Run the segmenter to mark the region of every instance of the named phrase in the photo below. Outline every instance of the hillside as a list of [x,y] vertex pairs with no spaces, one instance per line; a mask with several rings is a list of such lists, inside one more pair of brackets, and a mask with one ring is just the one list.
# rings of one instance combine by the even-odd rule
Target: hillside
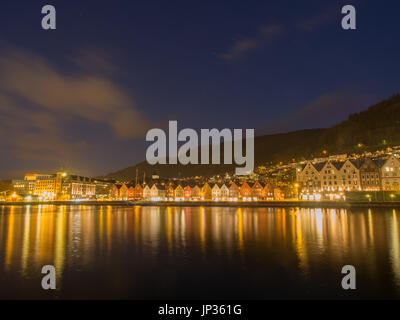
[[[264,165],[270,163],[285,162],[293,159],[300,160],[322,156],[322,151],[326,150],[328,154],[349,153],[376,149],[394,145],[400,145],[400,95],[398,94],[373,106],[362,112],[350,115],[347,120],[329,128],[304,130],[287,133],[260,136],[255,138],[255,165]],[[115,178],[121,180],[131,180],[135,179],[137,169],[141,178],[145,171],[147,176],[156,171],[163,178],[197,176],[207,176],[229,172],[233,172],[236,165],[156,165],[152,166],[144,162],[138,164],[107,175],[108,178]]]

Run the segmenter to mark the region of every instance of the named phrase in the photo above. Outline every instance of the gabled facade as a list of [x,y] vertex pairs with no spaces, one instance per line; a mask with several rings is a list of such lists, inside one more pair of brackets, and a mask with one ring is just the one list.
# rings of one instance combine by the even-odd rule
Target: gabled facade
[[167,197],[169,201],[173,201],[175,196],[174,189],[175,191],[175,185],[173,183],[169,183],[167,186],[166,193],[167,193]]
[[147,201],[150,201],[151,199],[151,189],[148,184],[146,184],[143,189],[143,199]]
[[400,190],[400,163],[399,159],[398,159],[392,155],[384,162],[384,163],[382,167],[381,168],[382,186],[383,190]]
[[209,184],[207,183],[206,183],[202,186],[201,191],[201,200],[207,201],[211,201],[212,199],[212,190]]
[[381,184],[380,169],[377,162],[374,161],[368,158],[366,159],[365,159],[360,167],[360,179],[361,189],[364,191],[380,191],[381,189]]
[[257,181],[258,182],[255,182],[252,188],[252,196],[254,201],[265,200],[264,188],[263,187],[261,183]]
[[221,197],[221,191],[219,186],[216,182],[212,187],[212,200],[214,201],[218,201],[222,199],[220,199]]
[[339,173],[340,175],[339,180],[340,184],[339,185],[339,191],[361,191],[360,170],[360,163],[356,162],[357,161],[346,160],[341,167]]
[[318,164],[314,165],[311,161],[307,161],[302,167],[297,168],[296,174],[296,178],[303,192],[315,192],[320,190],[321,188],[320,170],[324,164]]
[[196,201],[201,199],[201,190],[199,186],[197,185],[192,185],[191,188],[191,199]]
[[266,200],[273,200],[274,198],[274,192],[272,187],[268,182],[264,187],[264,191],[263,191],[265,199]]
[[166,198],[166,190],[164,186],[160,184],[154,183],[150,189],[151,196],[151,200],[154,201],[164,201]]
[[244,183],[239,187],[239,193],[241,200],[246,201],[251,201],[252,199],[252,187],[251,183],[246,182],[242,182]]
[[229,186],[229,196],[230,200],[237,200],[239,197],[239,186],[234,182],[232,182]]
[[128,200],[134,200],[135,196],[135,189],[133,185],[129,185],[128,188]]
[[119,190],[119,199],[122,200],[127,200],[128,198],[128,188],[124,182],[120,187]]
[[110,199],[113,200],[118,200],[119,198],[119,190],[116,184],[112,184],[110,188]]
[[135,187],[135,192],[134,196],[135,200],[142,200],[143,198],[143,189],[141,185],[141,184],[138,183]]
[[184,190],[181,184],[178,184],[174,190],[174,199],[178,201],[183,201],[184,199]]
[[332,163],[331,161],[327,161],[321,169],[319,178],[321,186],[320,190],[326,192],[333,192],[338,191],[341,186],[340,177],[340,170],[342,166],[336,163]]
[[192,189],[190,185],[189,184],[184,187],[184,197],[185,201],[190,201],[192,198]]
[[229,198],[229,188],[225,185],[227,184],[223,184],[220,189],[220,196],[222,201],[227,201]]

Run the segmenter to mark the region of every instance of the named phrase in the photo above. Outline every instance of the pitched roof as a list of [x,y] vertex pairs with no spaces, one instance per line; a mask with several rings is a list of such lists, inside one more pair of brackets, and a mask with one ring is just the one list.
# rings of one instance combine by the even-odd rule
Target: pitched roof
[[312,164],[317,171],[320,172],[324,166],[325,166],[326,162],[321,162],[317,163],[314,163]]
[[362,168],[361,167],[364,162],[365,161],[363,161],[356,159],[350,159],[349,161],[358,169]]
[[372,159],[372,161],[379,167],[377,168],[382,168],[386,161],[386,160],[380,158],[378,159]]
[[337,161],[332,161],[330,162],[337,170],[341,170],[341,169],[343,166],[345,162]]

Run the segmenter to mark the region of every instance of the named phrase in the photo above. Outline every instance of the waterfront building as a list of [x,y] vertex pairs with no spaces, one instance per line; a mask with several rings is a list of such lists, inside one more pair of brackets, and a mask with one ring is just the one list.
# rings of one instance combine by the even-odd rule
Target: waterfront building
[[135,198],[135,186],[133,185],[129,185],[127,186],[128,188],[128,200],[134,200]]
[[58,184],[56,184],[56,176],[55,174],[53,175],[37,177],[35,184],[34,190],[33,194],[39,197],[40,200],[55,200],[57,195],[59,191],[57,187],[58,187]]
[[137,185],[136,183],[135,190],[134,199],[137,200],[142,200],[143,198],[143,189],[142,185],[138,183]]
[[12,180],[12,185],[15,192],[19,195],[26,195],[33,194],[36,181],[22,180]]
[[379,160],[372,160],[366,157],[360,167],[360,182],[362,191],[381,191],[381,177],[380,168],[383,163]]
[[80,200],[84,199],[85,200],[96,199],[96,185],[95,181],[91,178],[77,175],[72,175],[65,173],[57,173],[56,181],[57,197],[58,200]]
[[197,201],[201,199],[201,188],[196,184],[192,184],[191,187],[191,198],[192,200]]
[[95,184],[95,194],[97,199],[101,200],[105,200],[110,198],[110,190],[114,182],[105,180],[97,179],[93,179],[93,183]]
[[273,200],[274,198],[274,194],[272,186],[268,183],[266,184],[265,184],[263,192],[265,199],[266,200]]
[[265,196],[264,189],[263,185],[258,181],[257,182],[256,181],[252,187],[252,193],[253,201],[256,201],[265,200]]
[[119,189],[116,184],[112,184],[112,186],[110,188],[110,200],[118,200],[119,198]]
[[394,155],[390,155],[383,164],[381,168],[382,186],[383,190],[400,190],[400,161]]
[[212,190],[210,185],[206,182],[207,183],[204,183],[201,189],[201,200],[207,201],[211,201],[212,199]]
[[173,182],[169,182],[171,183],[168,183],[166,192],[167,194],[167,198],[169,201],[173,201],[175,196],[175,195],[174,191],[176,186]]
[[184,199],[184,190],[181,184],[179,184],[175,187],[174,192],[174,200],[177,201],[183,201]]
[[143,189],[143,199],[146,201],[150,201],[151,199],[151,190],[148,184],[146,184]]
[[241,186],[239,188],[239,195],[241,200],[244,201],[251,201],[252,199],[252,186],[253,184],[249,182],[243,182]]
[[154,201],[164,201],[166,198],[166,190],[165,186],[159,183],[155,183],[151,186],[150,190],[151,194],[151,200]]
[[315,163],[308,161],[296,169],[296,177],[300,190],[300,198],[304,200],[316,200],[327,199],[334,200],[343,199],[344,195],[344,191],[361,191],[360,174],[360,162],[348,159],[345,161],[330,161]]
[[315,164],[310,161],[306,161],[302,166],[297,168],[296,175],[296,179],[300,186],[303,192],[308,193],[321,192],[321,181],[319,175],[319,170],[323,168],[324,163],[317,163]]
[[187,184],[184,188],[184,197],[185,201],[188,201],[192,199],[192,189],[190,185],[191,184]]
[[274,191],[274,200],[280,201],[284,200],[284,194],[280,188],[274,188],[273,193]]
[[119,199],[122,200],[127,200],[128,198],[128,188],[126,184],[124,182],[119,188]]
[[339,173],[338,186],[335,191],[361,191],[362,185],[361,187],[360,174],[360,169],[362,162],[354,160],[347,159],[341,166],[339,169]]
[[230,201],[237,201],[239,198],[239,187],[235,182],[231,182],[229,185],[229,197]]
[[229,189],[226,184],[222,184],[222,186],[220,188],[220,196],[222,201],[227,201],[229,198]]
[[222,199],[220,199],[221,197],[221,191],[219,185],[217,183],[213,183],[215,184],[210,185],[212,192],[212,200],[214,201],[218,201]]

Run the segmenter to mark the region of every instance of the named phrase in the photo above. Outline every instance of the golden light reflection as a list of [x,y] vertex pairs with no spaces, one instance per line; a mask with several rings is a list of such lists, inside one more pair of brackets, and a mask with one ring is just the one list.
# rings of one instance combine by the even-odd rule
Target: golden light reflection
[[391,263],[396,282],[398,292],[400,292],[400,233],[399,231],[400,227],[398,219],[398,215],[394,209],[392,213],[391,234],[391,241],[390,245],[391,245],[390,251],[391,259]]
[[243,250],[243,215],[242,208],[238,208],[237,211],[237,223],[238,241],[238,246],[240,250]]
[[31,230],[30,221],[31,214],[30,213],[31,207],[29,204],[26,208],[24,226],[23,238],[22,255],[22,259],[21,257],[22,263],[22,272],[25,276],[26,274],[28,262],[28,257],[30,250],[30,238],[29,240]]
[[56,214],[55,248],[54,251],[54,266],[56,270],[57,279],[57,283],[60,283],[64,269],[65,259],[66,236],[67,228],[67,221],[66,206],[60,206]]
[[124,207],[102,206],[97,207],[40,205],[36,206],[11,206],[2,208],[0,216],[0,261],[4,263],[4,272],[17,272],[26,278],[45,264],[53,264],[58,271],[57,276],[61,279],[67,267],[76,265],[94,268],[100,256],[105,261],[113,261],[116,250],[124,250],[121,262],[138,252],[145,258],[147,254],[156,259],[163,250],[168,250],[169,258],[183,253],[189,256],[197,253],[205,257],[219,255],[232,261],[238,257],[241,264],[256,251],[259,263],[267,263],[273,253],[282,268],[298,268],[306,277],[323,263],[333,266],[348,264],[361,265],[372,282],[379,283],[381,266],[385,260],[400,291],[400,219],[398,210],[384,209],[381,213],[366,209],[352,210],[281,208],[264,208],[144,207]]
[[14,231],[15,226],[14,223],[14,215],[15,207],[11,206],[9,215],[8,219],[7,230],[7,237],[5,251],[5,270],[7,271],[9,270],[11,266],[11,262],[13,251]]

